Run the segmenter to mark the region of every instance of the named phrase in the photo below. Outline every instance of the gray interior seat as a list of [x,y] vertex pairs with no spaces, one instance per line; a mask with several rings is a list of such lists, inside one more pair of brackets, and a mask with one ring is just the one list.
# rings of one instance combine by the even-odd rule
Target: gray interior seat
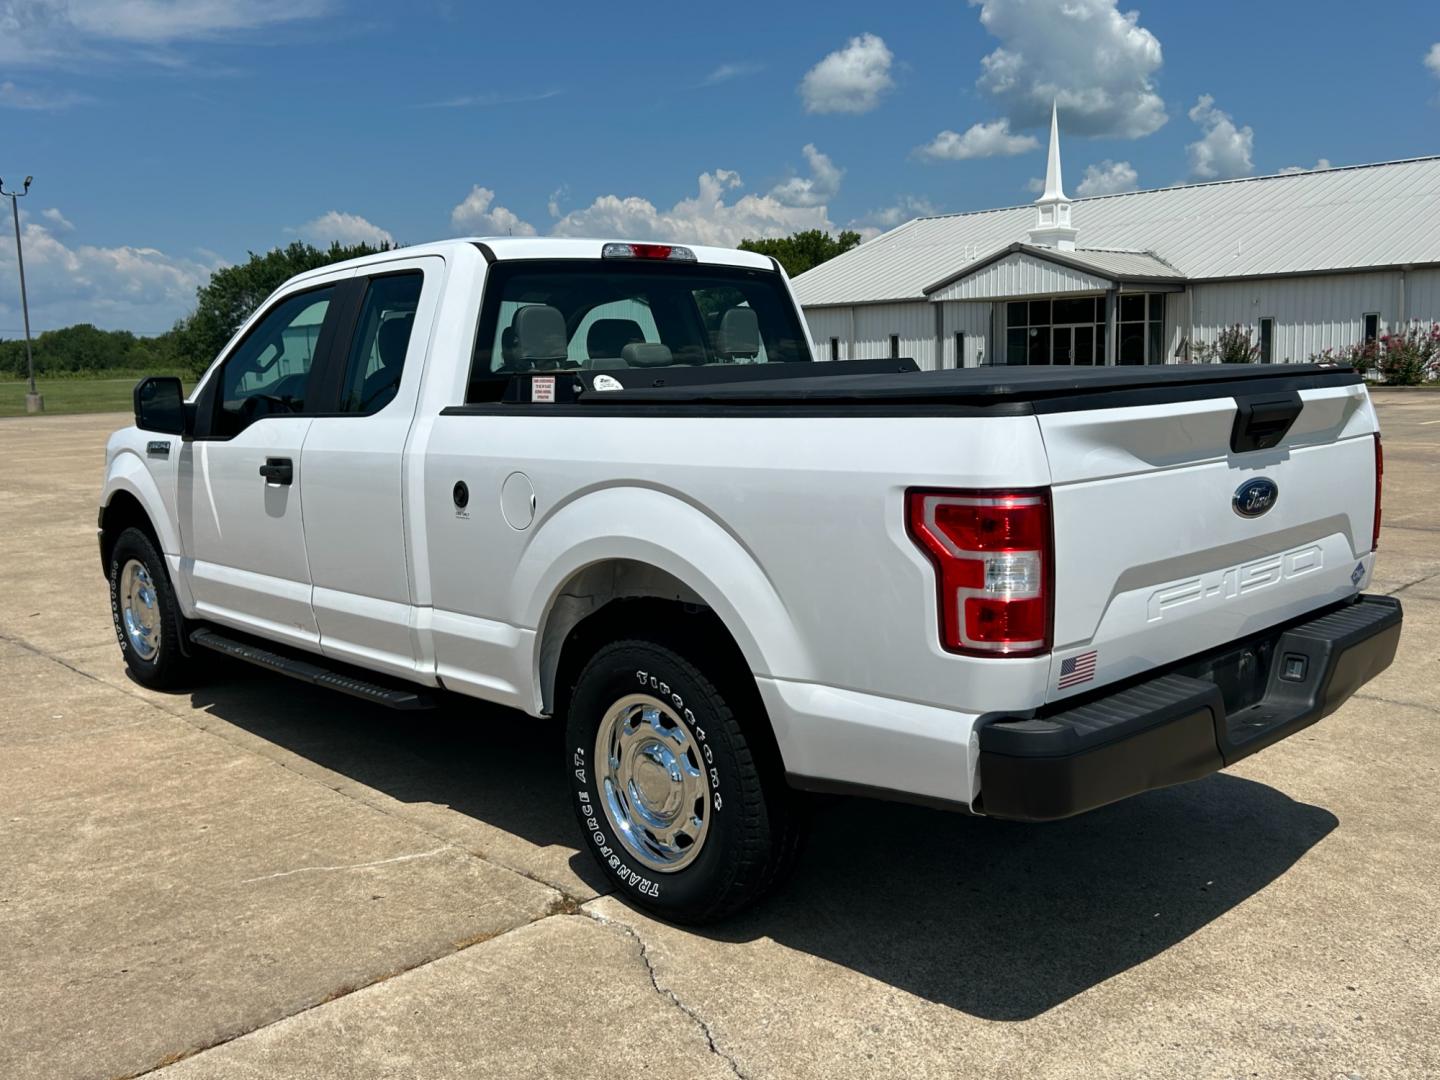
[[621,357],[626,345],[645,342],[644,334],[638,322],[629,319],[607,318],[596,320],[591,326],[586,336],[587,366],[591,368],[616,368],[628,366]]
[[534,304],[519,308],[511,320],[516,337],[515,352],[517,365],[523,370],[532,368],[551,369],[564,365],[568,359],[568,342],[565,320],[560,310],[550,305]]
[[393,399],[398,389],[415,316],[414,312],[385,320],[377,329],[376,354],[380,366],[365,378],[361,395],[361,408],[365,411],[377,411]]

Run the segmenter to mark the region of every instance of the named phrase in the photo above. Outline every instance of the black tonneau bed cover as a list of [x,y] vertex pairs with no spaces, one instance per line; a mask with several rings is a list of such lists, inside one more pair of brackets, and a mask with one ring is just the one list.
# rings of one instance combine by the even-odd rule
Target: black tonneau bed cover
[[[745,379],[729,368],[726,379],[711,381],[695,368],[696,376],[675,378],[682,369],[608,372],[624,384],[622,389],[592,389],[588,380],[578,399],[586,405],[656,404],[737,406],[750,405],[808,405],[965,406],[987,408],[1024,405],[1023,411],[1053,411],[1055,405],[1071,408],[1076,397],[1108,399],[1103,404],[1140,404],[1147,396],[1163,402],[1225,396],[1287,393],[1310,388],[1360,383],[1361,377],[1353,368],[1302,364],[1266,365],[1207,365],[1195,364],[1082,368],[1062,366],[997,367],[853,374],[801,374]],[[1082,407],[1101,406],[1088,401]]]

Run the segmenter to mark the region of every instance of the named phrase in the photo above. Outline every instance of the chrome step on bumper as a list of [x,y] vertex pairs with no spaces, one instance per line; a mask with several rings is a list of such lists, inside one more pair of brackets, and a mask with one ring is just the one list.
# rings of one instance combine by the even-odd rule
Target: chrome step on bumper
[[1177,664],[1122,689],[1030,717],[995,717],[979,729],[979,811],[995,817],[1034,821],[1062,819],[1143,792],[1205,776],[1285,738],[1328,715],[1393,661],[1403,622],[1401,602],[1388,596],[1360,596],[1354,601]]

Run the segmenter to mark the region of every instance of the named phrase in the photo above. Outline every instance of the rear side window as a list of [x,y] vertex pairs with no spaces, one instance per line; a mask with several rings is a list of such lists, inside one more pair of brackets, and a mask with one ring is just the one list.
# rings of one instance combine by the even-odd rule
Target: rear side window
[[379,411],[395,397],[399,387],[423,282],[423,273],[417,270],[370,279],[350,344],[339,407],[341,412],[369,415]]
[[645,368],[810,361],[809,346],[779,274],[769,271],[691,265],[519,260],[490,267],[472,366],[468,401],[495,400],[512,374],[547,370]]

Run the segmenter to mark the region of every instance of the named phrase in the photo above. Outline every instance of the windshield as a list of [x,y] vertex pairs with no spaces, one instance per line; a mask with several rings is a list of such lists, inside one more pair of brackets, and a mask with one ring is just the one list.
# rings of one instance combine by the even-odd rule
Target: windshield
[[511,374],[547,370],[644,368],[810,362],[809,345],[779,273],[741,268],[641,262],[557,260],[500,262],[490,268],[472,368],[470,400],[494,400]]

